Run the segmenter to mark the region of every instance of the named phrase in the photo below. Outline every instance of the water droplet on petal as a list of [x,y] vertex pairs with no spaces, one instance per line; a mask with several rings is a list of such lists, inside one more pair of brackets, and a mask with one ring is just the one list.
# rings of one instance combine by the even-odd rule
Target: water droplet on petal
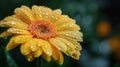
[[51,51],[49,51],[45,52],[49,55],[51,55]]
[[33,48],[33,46],[30,46],[30,48]]
[[11,24],[17,24],[15,22],[11,22]]

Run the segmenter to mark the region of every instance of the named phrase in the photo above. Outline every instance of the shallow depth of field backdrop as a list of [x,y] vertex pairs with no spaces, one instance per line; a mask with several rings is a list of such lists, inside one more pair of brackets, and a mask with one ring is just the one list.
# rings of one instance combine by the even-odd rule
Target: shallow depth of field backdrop
[[[63,65],[59,65],[55,62],[47,62],[43,59],[40,60],[42,61],[41,63],[37,63],[37,59],[31,62],[28,62],[25,58],[20,52],[19,47],[16,48],[10,51],[9,52],[5,50],[5,47],[10,38],[0,38],[0,67],[37,67],[37,65],[41,65],[41,67],[120,67],[120,63],[119,65],[120,59],[120,1],[118,0],[0,0],[0,20],[4,19],[5,17],[13,14],[14,9],[21,6],[22,5],[26,5],[30,7],[33,5],[47,6],[53,9],[61,9],[63,14],[66,14],[75,19],[77,24],[79,24],[81,27],[81,31],[83,32],[84,38],[83,36],[84,42],[80,45],[82,45],[83,49],[81,52],[81,56],[79,61],[75,60],[65,55],[64,56],[64,63]],[[0,33],[1,33],[6,29],[1,27],[0,29]]]

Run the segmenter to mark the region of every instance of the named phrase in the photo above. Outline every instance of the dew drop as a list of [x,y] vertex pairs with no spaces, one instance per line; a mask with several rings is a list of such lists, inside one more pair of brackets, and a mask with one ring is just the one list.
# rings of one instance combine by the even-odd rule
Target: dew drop
[[51,55],[51,51],[49,51],[45,52],[49,55]]
[[46,15],[49,15],[49,13],[46,13]]
[[15,22],[11,22],[11,24],[17,24]]
[[30,46],[30,48],[33,48],[33,46]]

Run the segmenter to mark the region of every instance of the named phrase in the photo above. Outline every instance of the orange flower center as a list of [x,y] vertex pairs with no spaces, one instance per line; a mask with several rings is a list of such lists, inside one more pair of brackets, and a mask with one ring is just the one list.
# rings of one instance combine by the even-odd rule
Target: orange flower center
[[28,29],[34,37],[39,38],[45,39],[46,40],[52,37],[55,37],[56,36],[55,31],[52,24],[48,23],[44,21],[36,21],[34,22],[30,25]]

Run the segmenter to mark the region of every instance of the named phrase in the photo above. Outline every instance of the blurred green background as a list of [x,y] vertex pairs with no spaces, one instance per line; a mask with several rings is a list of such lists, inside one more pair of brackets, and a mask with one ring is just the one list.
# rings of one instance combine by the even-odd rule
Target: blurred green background
[[[31,62],[27,62],[27,61],[23,55],[22,56],[18,47],[10,51],[9,52],[5,50],[5,47],[8,42],[10,38],[11,37],[5,38],[0,38],[0,67],[42,67],[120,67],[120,25],[120,1],[118,0],[76,0],[0,0],[0,20],[4,19],[7,16],[14,14],[13,12],[15,8],[19,7],[22,5],[26,5],[30,7],[33,5],[47,6],[53,9],[58,9],[60,8],[62,10],[63,14],[66,14],[75,19],[77,24],[79,24],[83,33],[84,37],[83,36],[84,42],[80,44],[82,45],[83,49],[81,52],[81,55],[80,60],[75,60],[65,55],[64,56],[64,63],[63,65],[59,65],[55,62],[54,61],[50,62],[46,62],[45,60],[41,58],[40,60],[36,59],[35,60]],[[0,28],[0,33],[4,31],[6,29],[4,28]],[[38,62],[39,60],[39,64]]]

